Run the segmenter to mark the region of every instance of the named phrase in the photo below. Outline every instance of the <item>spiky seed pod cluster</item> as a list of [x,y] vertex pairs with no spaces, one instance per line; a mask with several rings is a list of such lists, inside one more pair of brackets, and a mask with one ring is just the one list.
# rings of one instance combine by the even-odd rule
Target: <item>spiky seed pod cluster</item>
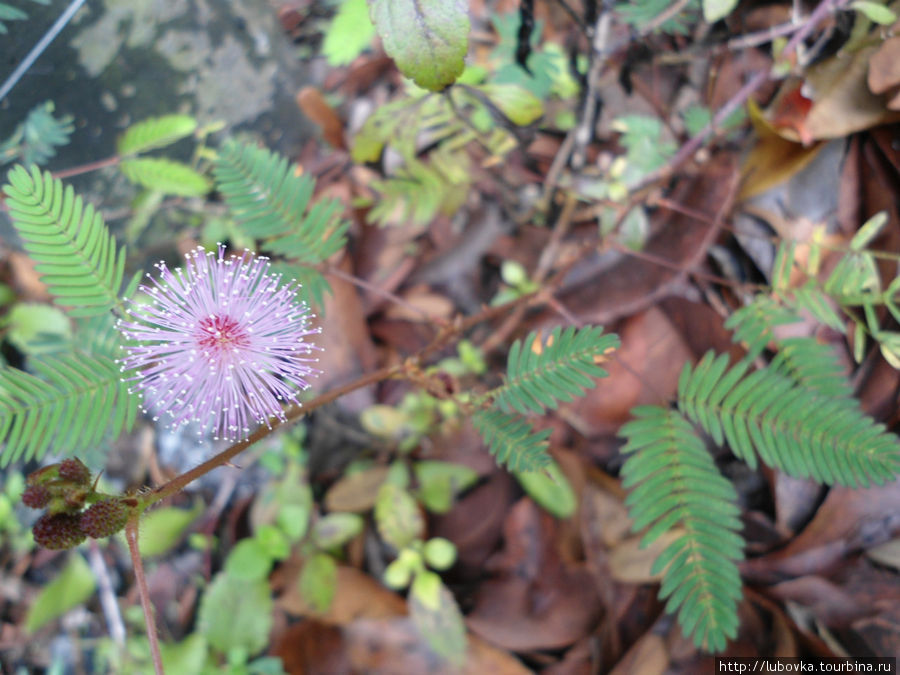
[[88,536],[94,538],[105,538],[121,530],[125,525],[133,510],[137,505],[137,500],[130,498],[108,498],[95,503],[80,515],[80,528]]
[[73,548],[82,542],[87,537],[80,525],[80,518],[79,514],[59,513],[52,514],[46,513],[40,517],[33,527],[32,531],[35,542],[40,546],[49,549],[56,550]]
[[94,491],[91,483],[92,475],[87,466],[77,458],[63,460],[62,462],[44,467],[30,474],[26,480],[26,488],[22,497],[23,503],[30,508],[46,509],[49,514],[70,513],[77,513],[83,508],[88,497]]
[[[90,470],[79,459],[68,459],[56,464],[41,468],[28,476],[22,498],[23,503],[30,508],[45,509],[45,513],[36,521],[32,531],[36,543],[45,548],[57,550],[71,548],[81,543],[86,537],[99,538],[110,536],[124,527],[132,513],[139,507],[139,501],[132,497],[109,497],[96,492]],[[92,504],[85,510],[85,504]]]

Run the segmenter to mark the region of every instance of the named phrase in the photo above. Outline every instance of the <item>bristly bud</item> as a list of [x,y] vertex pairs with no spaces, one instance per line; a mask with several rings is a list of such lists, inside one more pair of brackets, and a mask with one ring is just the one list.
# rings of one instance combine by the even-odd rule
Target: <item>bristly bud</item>
[[44,514],[35,524],[32,530],[35,542],[40,546],[53,550],[59,550],[73,548],[82,542],[86,537],[80,526],[80,516],[76,514],[58,513],[60,514]]
[[107,537],[117,532],[123,528],[137,503],[135,499],[110,498],[98,502],[89,507],[81,516],[80,527],[87,536],[97,539]]
[[51,481],[56,480],[59,476],[59,464],[53,464],[41,468],[29,474],[26,479],[26,483],[28,486],[37,485],[45,485]]
[[22,501],[25,506],[34,509],[40,509],[46,507],[51,498],[51,492],[45,485],[28,485],[25,489],[22,495]]
[[59,477],[63,479],[79,485],[89,485],[91,480],[91,473],[87,466],[83,464],[80,460],[76,458],[63,460],[59,465]]

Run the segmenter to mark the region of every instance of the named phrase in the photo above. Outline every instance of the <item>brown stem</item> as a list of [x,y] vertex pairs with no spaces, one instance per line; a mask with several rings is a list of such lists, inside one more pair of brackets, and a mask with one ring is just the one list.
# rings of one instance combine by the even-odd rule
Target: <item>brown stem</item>
[[287,407],[284,412],[284,419],[275,421],[269,426],[261,426],[248,437],[234,444],[208,460],[157,488],[143,498],[143,503],[148,506],[164,499],[184,489],[187,485],[220,466],[224,465],[244,450],[281,428],[310,412],[352,391],[395,376],[403,372],[405,366],[395,366],[378,370],[363,376],[354,381],[319,396],[302,406],[294,404]]
[[135,514],[128,521],[125,528],[125,533],[134,570],[136,582],[141,602],[150,649],[153,662],[155,675],[165,675],[159,645],[158,635],[142,561],[138,545],[139,514]]
[[177,493],[194,481],[228,462],[246,449],[274,432],[315,409],[332,402],[338,398],[357,389],[413,371],[430,355],[446,346],[456,335],[460,335],[476,325],[523,305],[546,302],[546,292],[527,295],[500,306],[486,308],[475,314],[442,327],[432,342],[400,365],[380,369],[317,397],[301,406],[294,404],[284,409],[284,419],[275,421],[269,426],[261,426],[247,438],[232,445],[208,460],[155,489],[142,497],[142,504],[145,508]]
[[110,166],[116,166],[122,159],[118,156],[113,156],[107,158],[62,170],[53,173],[54,178],[62,179],[81,174],[86,173]]

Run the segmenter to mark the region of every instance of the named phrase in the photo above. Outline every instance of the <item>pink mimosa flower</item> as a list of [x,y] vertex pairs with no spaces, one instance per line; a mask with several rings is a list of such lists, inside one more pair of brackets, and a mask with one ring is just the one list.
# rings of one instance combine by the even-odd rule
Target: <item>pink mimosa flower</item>
[[151,277],[152,285],[139,287],[150,297],[146,303],[130,301],[126,319],[118,321],[118,330],[126,339],[126,357],[121,360],[122,371],[135,370],[132,380],[157,420],[162,415],[175,427],[195,423],[201,431],[212,431],[215,437],[236,440],[247,436],[253,424],[268,423],[273,416],[284,420],[283,405],[287,402],[299,403],[298,394],[310,386],[307,380],[320,372],[310,364],[318,360],[310,355],[317,347],[304,339],[320,331],[310,327],[309,307],[296,299],[296,283],[280,284],[281,276],[268,273],[269,261],[246,250],[241,256],[224,257],[224,246],[219,245],[218,256],[199,247],[187,255],[185,268],[171,271],[161,261],[159,279]]

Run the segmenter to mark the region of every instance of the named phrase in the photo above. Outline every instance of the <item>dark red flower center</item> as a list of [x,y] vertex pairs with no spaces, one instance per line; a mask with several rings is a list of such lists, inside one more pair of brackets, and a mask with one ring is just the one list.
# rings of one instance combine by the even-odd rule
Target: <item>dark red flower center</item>
[[201,349],[222,352],[230,351],[235,348],[247,346],[250,342],[248,333],[236,320],[228,316],[217,316],[213,315],[200,320],[198,333],[196,336],[198,345]]

